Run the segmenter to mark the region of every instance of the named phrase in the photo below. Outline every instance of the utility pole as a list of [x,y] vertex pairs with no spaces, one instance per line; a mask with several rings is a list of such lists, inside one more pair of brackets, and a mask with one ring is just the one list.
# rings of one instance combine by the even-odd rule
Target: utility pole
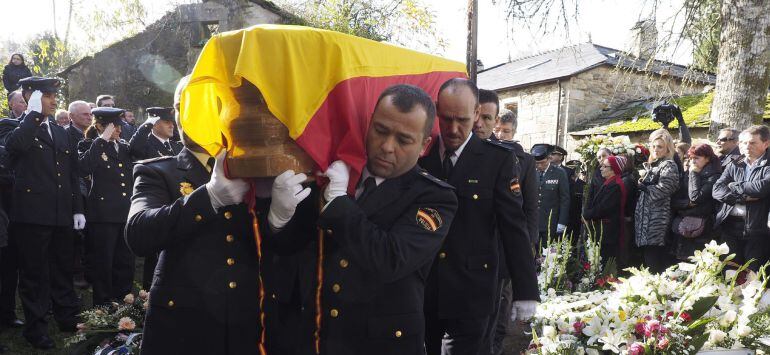
[[466,59],[467,72],[470,80],[476,83],[477,75],[477,49],[478,27],[478,0],[468,0],[468,14],[467,18],[468,24],[467,50]]

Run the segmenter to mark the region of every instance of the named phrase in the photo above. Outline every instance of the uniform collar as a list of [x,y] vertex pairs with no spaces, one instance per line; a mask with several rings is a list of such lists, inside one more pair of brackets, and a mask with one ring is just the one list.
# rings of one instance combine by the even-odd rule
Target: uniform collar
[[[470,132],[463,144],[458,147],[452,154],[452,155],[455,159],[459,157],[463,151],[470,140],[474,133]],[[440,159],[443,159],[444,155],[446,151],[446,148],[443,142],[443,139],[439,138],[439,149]]]
[[169,142],[169,139],[167,137],[166,139],[162,138],[157,135],[156,135],[154,131],[151,131],[151,134],[163,144],[165,145],[165,143]]
[[211,172],[211,167],[208,166],[208,161],[211,156],[207,153],[202,153],[191,150],[190,151],[194,156],[208,172]]
[[369,171],[367,167],[364,167],[360,181],[360,185],[363,186],[363,182],[369,177],[374,177],[376,186],[378,186],[383,182],[385,181],[385,178],[380,177],[372,175]]

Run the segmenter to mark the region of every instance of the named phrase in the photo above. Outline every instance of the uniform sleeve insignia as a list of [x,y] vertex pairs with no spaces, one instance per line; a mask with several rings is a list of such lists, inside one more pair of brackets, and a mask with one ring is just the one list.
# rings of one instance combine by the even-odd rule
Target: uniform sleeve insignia
[[510,182],[510,190],[513,194],[517,196],[521,195],[521,189],[518,177],[514,177]]
[[181,182],[180,185],[180,193],[184,196],[190,195],[194,190],[191,184],[187,182]]
[[429,208],[419,208],[416,215],[416,222],[423,228],[429,231],[434,232],[438,230],[442,225],[443,221],[439,213],[435,209]]

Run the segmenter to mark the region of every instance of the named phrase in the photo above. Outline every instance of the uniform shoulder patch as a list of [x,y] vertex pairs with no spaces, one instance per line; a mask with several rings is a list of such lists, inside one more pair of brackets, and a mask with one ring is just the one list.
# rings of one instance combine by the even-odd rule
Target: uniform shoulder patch
[[418,209],[416,215],[416,221],[418,225],[427,230],[433,232],[437,231],[442,225],[443,221],[438,211],[432,208],[423,207]]
[[428,180],[440,186],[445,188],[454,189],[454,187],[446,182],[432,175],[425,170],[422,169],[421,168],[417,174]]
[[510,191],[516,196],[521,196],[521,189],[519,179],[518,177],[513,177],[510,181]]
[[141,160],[137,161],[136,164],[148,164],[166,160],[174,158],[175,160],[176,156],[160,156],[162,157],[158,157]]
[[496,140],[486,139],[483,141],[490,145],[503,149],[507,151],[511,151],[513,150],[511,146],[506,143]]

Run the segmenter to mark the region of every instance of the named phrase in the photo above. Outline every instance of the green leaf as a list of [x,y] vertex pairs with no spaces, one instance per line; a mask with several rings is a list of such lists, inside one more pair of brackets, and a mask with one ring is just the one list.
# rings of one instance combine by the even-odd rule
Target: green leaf
[[719,297],[714,296],[710,296],[706,297],[700,299],[694,303],[692,308],[689,313],[692,319],[699,319],[703,317],[714,305]]

